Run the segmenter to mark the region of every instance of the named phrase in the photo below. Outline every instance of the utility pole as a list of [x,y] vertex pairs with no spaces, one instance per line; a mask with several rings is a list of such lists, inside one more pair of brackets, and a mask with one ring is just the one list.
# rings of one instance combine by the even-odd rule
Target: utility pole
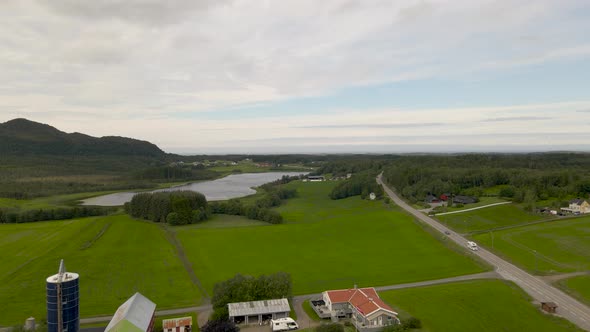
[[492,249],[494,249],[494,235],[493,230],[490,231],[491,235],[492,245]]
[[535,257],[534,256],[535,262],[535,274],[538,274],[538,266],[537,251],[535,250],[533,250]]

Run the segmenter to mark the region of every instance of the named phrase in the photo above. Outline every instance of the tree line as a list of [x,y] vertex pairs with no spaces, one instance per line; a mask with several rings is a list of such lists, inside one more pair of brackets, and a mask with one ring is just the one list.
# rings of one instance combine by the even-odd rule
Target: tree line
[[519,203],[523,203],[531,209],[537,200],[550,200],[554,206],[563,206],[570,197],[587,197],[590,192],[590,174],[586,171],[590,165],[590,155],[584,154],[557,153],[553,154],[532,154],[514,155],[486,154],[429,156],[408,156],[398,159],[385,168],[384,179],[407,199],[413,202],[421,201],[429,194],[451,193],[478,197],[486,195],[486,189],[494,187],[498,188],[497,192],[490,195],[503,197]]
[[146,193],[140,193],[133,196],[132,200],[124,205],[125,211],[133,217],[140,218],[157,222],[166,222],[172,225],[182,225],[195,223],[209,218],[210,212],[207,201],[204,195],[200,193],[192,191],[170,191],[166,192]]
[[376,180],[377,172],[368,170],[352,175],[351,178],[340,182],[334,187],[330,194],[330,198],[335,200],[360,195],[363,200],[369,197],[370,193],[374,193],[377,199],[383,197],[384,192],[382,186],[377,183]]
[[115,211],[114,208],[90,206],[81,206],[79,207],[70,207],[48,208],[21,210],[0,209],[0,223],[22,223],[42,221],[57,220],[72,219],[85,217],[106,215]]

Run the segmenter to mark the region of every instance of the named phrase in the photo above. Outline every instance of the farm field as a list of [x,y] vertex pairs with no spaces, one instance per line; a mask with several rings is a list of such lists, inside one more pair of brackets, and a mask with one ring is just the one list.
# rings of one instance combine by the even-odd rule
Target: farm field
[[[578,218],[573,218],[498,231],[493,232],[494,245],[492,250],[505,257],[534,274],[550,274],[579,271],[585,271],[590,269],[590,216]],[[472,236],[474,240],[490,249],[492,248],[492,233],[484,233]]]
[[159,309],[192,305],[200,302],[200,294],[189,278],[173,247],[168,242],[160,225],[134,220],[124,215],[105,216],[71,220],[22,224],[0,224],[0,251],[2,255],[2,268],[0,272],[0,298],[4,304],[0,318],[0,325],[10,325],[21,323],[28,317],[33,316],[39,319],[45,317],[45,278],[58,272],[60,258],[65,260],[66,269],[81,274],[80,285],[81,317],[111,314],[129,297],[138,291],[157,303]]
[[556,283],[557,286],[588,305],[590,305],[590,275],[582,275],[584,276],[579,276],[561,280]]
[[292,274],[294,294],[304,294],[318,292],[329,289],[350,287],[355,284],[362,286],[382,285],[440,278],[480,272],[488,268],[449,248],[463,252],[464,248],[457,248],[441,242],[425,231],[408,216],[396,210],[386,208],[382,201],[371,202],[356,197],[335,201],[330,200],[327,194],[334,183],[291,182],[289,186],[298,188],[299,197],[289,200],[279,209],[284,216],[286,223],[280,225],[233,228],[218,228],[196,229],[189,226],[175,229],[195,272],[207,290],[211,291],[215,282],[233,277],[236,273],[256,275],[273,273],[283,271]]
[[511,204],[497,206],[454,214],[439,216],[435,217],[449,227],[460,233],[465,233],[477,231],[482,231],[495,228],[515,225],[537,221],[549,218],[549,217],[530,214],[526,212],[516,205]]
[[509,282],[497,280],[478,280],[473,281],[453,283],[415,288],[395,290],[380,293],[381,298],[391,305],[393,309],[406,312],[422,321],[422,331],[438,332],[449,331],[459,332],[484,331],[545,331],[549,332],[566,331],[582,331],[564,319],[543,314],[539,309],[532,305],[527,294],[515,285]]

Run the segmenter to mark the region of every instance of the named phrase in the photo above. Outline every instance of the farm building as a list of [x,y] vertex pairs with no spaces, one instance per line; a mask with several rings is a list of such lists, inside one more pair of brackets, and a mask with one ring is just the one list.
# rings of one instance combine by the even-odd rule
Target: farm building
[[478,202],[476,197],[468,196],[464,196],[458,195],[453,198],[453,203],[456,204],[470,204]]
[[570,200],[568,208],[561,208],[561,210],[566,212],[573,213],[582,213],[580,214],[590,213],[590,203],[588,203],[588,201],[583,199],[577,198],[578,199]]
[[430,194],[428,195],[427,195],[425,199],[425,203],[438,203],[441,201],[434,195]]
[[266,321],[272,319],[289,317],[290,311],[290,306],[287,299],[271,299],[273,300],[252,301],[250,302],[228,303],[229,318],[235,323],[256,324],[261,324]]
[[162,324],[163,332],[192,332],[192,317],[184,317],[171,319],[167,319],[163,320]]
[[136,293],[119,307],[104,332],[151,332],[153,329],[156,304],[151,301],[141,294],[140,293]]
[[321,318],[331,318],[334,322],[341,318],[350,318],[352,322],[359,331],[364,332],[380,331],[383,327],[400,323],[395,311],[381,300],[375,289],[371,288],[366,288],[324,291],[321,300],[311,301],[312,307]]
[[542,310],[543,310],[549,313],[556,313],[557,305],[553,302],[542,302],[541,305]]

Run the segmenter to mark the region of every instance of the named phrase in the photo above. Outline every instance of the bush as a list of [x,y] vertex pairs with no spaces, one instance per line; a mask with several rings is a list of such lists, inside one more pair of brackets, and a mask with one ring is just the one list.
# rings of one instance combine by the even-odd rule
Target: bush
[[412,317],[409,318],[405,320],[403,320],[401,325],[406,329],[419,329],[422,327],[421,322],[418,318]]
[[324,324],[317,327],[316,327],[315,331],[318,332],[344,332],[344,326],[338,323],[331,323],[329,324]]
[[235,325],[235,323],[227,319],[222,319],[224,320],[210,320],[202,327],[200,329],[201,332],[238,332],[240,331],[239,327]]

